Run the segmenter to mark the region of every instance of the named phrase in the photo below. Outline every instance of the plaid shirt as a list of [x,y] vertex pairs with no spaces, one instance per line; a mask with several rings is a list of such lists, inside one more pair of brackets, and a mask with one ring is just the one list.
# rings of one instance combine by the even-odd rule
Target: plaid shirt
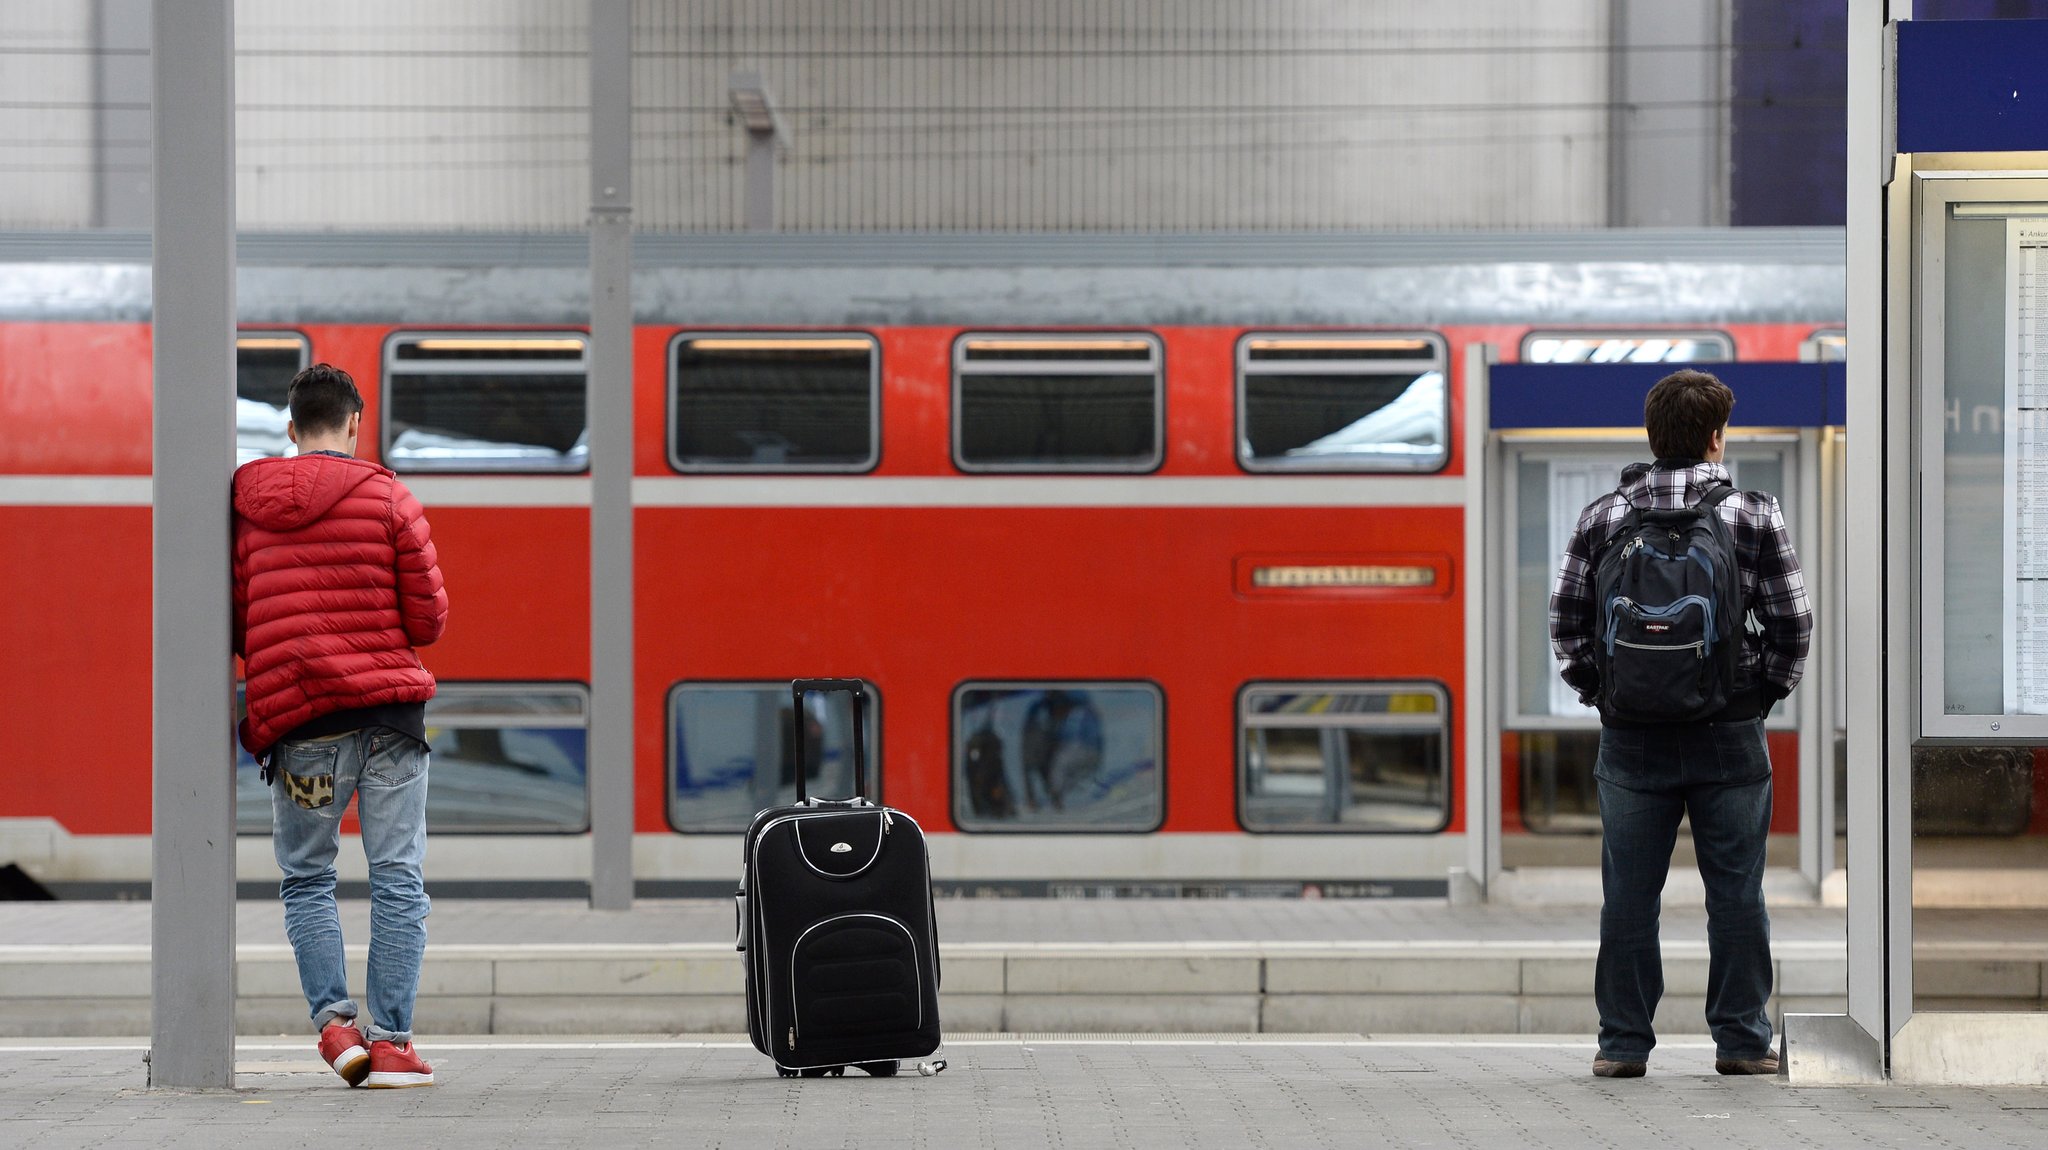
[[[1761,629],[1746,633],[1740,656],[1741,681],[1754,683],[1760,663],[1766,699],[1783,698],[1801,679],[1811,634],[1811,613],[1802,574],[1776,497],[1746,490],[1727,497],[1716,510],[1733,536],[1745,616],[1754,615]],[[1595,659],[1597,616],[1593,585],[1596,548],[1614,533],[1632,504],[1650,510],[1672,510],[1694,505],[1711,485],[1730,481],[1727,468],[1718,462],[1701,462],[1676,470],[1636,462],[1623,470],[1620,488],[1593,501],[1583,511],[1568,546],[1550,602],[1550,632],[1561,676],[1589,706],[1595,703],[1599,682]]]

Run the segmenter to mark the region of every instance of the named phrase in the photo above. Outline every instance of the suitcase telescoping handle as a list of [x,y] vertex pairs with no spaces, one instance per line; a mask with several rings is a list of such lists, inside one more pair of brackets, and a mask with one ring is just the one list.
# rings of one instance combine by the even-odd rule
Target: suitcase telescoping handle
[[855,773],[855,800],[868,798],[864,726],[867,695],[862,679],[799,679],[792,682],[793,703],[792,722],[797,801],[800,805],[809,802],[806,785],[806,760],[804,695],[811,692],[844,692],[852,694],[852,736]]

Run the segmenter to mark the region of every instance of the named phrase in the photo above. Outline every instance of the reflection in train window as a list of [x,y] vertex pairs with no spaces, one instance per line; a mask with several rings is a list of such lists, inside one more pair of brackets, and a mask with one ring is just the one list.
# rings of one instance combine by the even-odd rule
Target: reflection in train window
[[1840,329],[1825,329],[1816,332],[1801,344],[1800,356],[1801,362],[1846,362],[1847,331]]
[[1434,338],[1355,334],[1256,334],[1241,339],[1238,346],[1239,460],[1250,470],[1431,471],[1448,461],[1448,402],[1443,344]]
[[1733,341],[1727,334],[1716,332],[1665,332],[1601,333],[1550,332],[1527,334],[1522,343],[1521,360],[1526,363],[1661,363],[1728,361],[1734,358]]
[[386,346],[382,445],[385,464],[400,472],[577,472],[588,468],[586,416],[586,338],[580,334],[470,333],[396,336]]
[[1152,831],[1163,822],[1163,735],[1161,695],[1156,687],[1143,683],[966,683],[955,692],[953,710],[953,816],[961,830],[1003,832],[1096,831]]
[[[588,829],[587,766],[588,692],[581,684],[462,684],[442,682],[424,710],[430,761],[427,820],[430,833],[579,833]],[[256,761],[236,746],[237,831],[246,834],[268,833],[272,828],[271,793],[261,782]],[[244,710],[238,687],[237,721]]]
[[672,465],[681,470],[805,470],[860,471],[873,467],[878,457],[879,358],[873,337],[862,334],[729,334],[681,336],[672,344],[670,449]]
[[237,337],[237,465],[259,458],[284,456],[291,453],[287,434],[289,385],[294,376],[309,364],[309,347],[305,336],[290,332],[244,332]]
[[[788,679],[778,682],[702,682],[677,684],[670,693],[670,753],[669,822],[681,832],[741,833],[759,810],[797,801],[792,725],[793,701]],[[845,693],[818,693],[805,695],[805,785],[809,796],[837,799],[855,794],[852,695]],[[870,798],[880,802],[880,697],[870,683],[865,729]]]
[[966,335],[954,343],[953,431],[955,462],[968,471],[1148,471],[1162,459],[1162,356],[1157,340],[1148,335],[1010,335]]
[[1239,811],[1241,824],[1252,831],[1437,832],[1449,824],[1449,694],[1436,684],[1253,684],[1240,695]]

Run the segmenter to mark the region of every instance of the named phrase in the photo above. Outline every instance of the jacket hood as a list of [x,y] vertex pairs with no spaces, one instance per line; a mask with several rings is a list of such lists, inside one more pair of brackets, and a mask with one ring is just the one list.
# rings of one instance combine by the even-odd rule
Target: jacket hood
[[361,483],[378,475],[391,475],[390,470],[365,460],[325,454],[310,454],[284,458],[263,458],[244,465],[236,471],[233,484],[233,505],[235,512],[268,531],[293,531],[322,517]]
[[1725,463],[1696,460],[1660,460],[1655,463],[1631,463],[1623,470],[1617,491],[1630,505],[1649,510],[1674,510],[1695,505],[1710,488],[1733,481]]

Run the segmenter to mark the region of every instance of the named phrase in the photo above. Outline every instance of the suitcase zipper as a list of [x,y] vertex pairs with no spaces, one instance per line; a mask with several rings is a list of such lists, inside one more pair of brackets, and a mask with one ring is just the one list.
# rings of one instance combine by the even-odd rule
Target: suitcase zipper
[[796,1029],[793,1024],[789,1029],[788,1034],[788,1049],[794,1052],[797,1045]]

